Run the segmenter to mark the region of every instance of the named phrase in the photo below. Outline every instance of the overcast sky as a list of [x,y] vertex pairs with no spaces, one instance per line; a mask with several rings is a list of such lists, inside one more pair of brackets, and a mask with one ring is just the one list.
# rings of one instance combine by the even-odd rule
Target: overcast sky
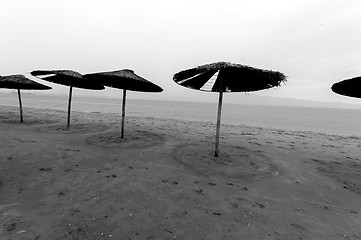
[[[134,97],[174,100],[210,100],[217,99],[217,94],[200,92],[184,88],[174,83],[172,79],[174,73],[194,66],[220,61],[225,61],[248,65],[253,67],[284,72],[288,77],[288,83],[279,88],[261,91],[249,94],[321,101],[334,101],[360,104],[361,100],[344,97],[333,93],[330,89],[332,84],[341,80],[361,75],[361,0],[254,0],[250,1],[232,0],[215,1],[211,0],[184,0],[180,1],[164,0],[124,0],[0,0],[0,55],[0,75],[26,73],[36,69],[70,69],[84,73],[125,69],[133,69],[135,73],[161,86],[165,92],[156,94],[142,93],[130,93]],[[243,93],[227,94],[225,101],[239,101]],[[68,88],[53,84],[47,84],[53,87],[55,92],[67,92]],[[121,95],[119,90],[107,89],[107,93]],[[73,93],[92,94],[88,91],[76,89]]]

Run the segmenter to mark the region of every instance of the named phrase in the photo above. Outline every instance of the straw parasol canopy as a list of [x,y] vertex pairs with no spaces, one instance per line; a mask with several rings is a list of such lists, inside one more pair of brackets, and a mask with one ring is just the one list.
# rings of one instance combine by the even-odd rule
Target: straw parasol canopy
[[20,114],[20,122],[23,122],[23,118],[22,103],[21,98],[20,89],[31,90],[47,90],[51,89],[51,87],[41,84],[29,79],[23,75],[10,75],[6,76],[0,76],[0,88],[15,89],[17,89],[19,102]]
[[135,74],[133,70],[125,69],[122,70],[106,72],[102,72],[89,74],[84,75],[85,78],[92,80],[106,86],[114,88],[123,89],[122,115],[121,130],[121,138],[124,138],[124,131],[125,113],[126,91],[127,90],[145,92],[162,92],[163,90],[162,88],[151,82]]
[[178,72],[174,75],[173,80],[178,84],[185,87],[197,90],[212,92],[219,92],[219,97],[216,134],[215,149],[215,156],[218,157],[219,147],[219,136],[223,93],[236,92],[248,92],[262,90],[280,86],[281,83],[286,81],[286,76],[280,72],[255,68],[248,66],[239,64],[235,64],[227,62],[217,62],[215,63],[207,64]]
[[135,74],[133,70],[124,69],[122,70],[113,71],[107,72],[102,72],[89,74],[85,74],[84,77],[88,79],[94,80],[100,83],[105,86],[121,89],[144,92],[162,92],[163,90],[162,88],[151,82]]
[[350,97],[361,98],[361,76],[357,77],[356,77],[349,79],[344,80],[333,84],[331,88],[333,92],[337,93],[338,94]]
[[96,82],[94,82],[84,78],[83,75],[75,71],[67,70],[37,70],[31,72],[31,76],[32,75],[41,79],[44,80],[63,85],[71,87],[69,91],[68,112],[67,127],[69,130],[70,122],[70,114],[71,106],[72,92],[72,88],[74,87],[92,90],[100,90],[104,89],[104,86]]

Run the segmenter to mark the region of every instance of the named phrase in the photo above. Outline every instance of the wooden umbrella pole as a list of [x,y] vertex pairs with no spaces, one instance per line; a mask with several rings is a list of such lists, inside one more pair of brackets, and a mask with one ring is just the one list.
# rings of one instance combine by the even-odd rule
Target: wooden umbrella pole
[[72,91],[73,86],[70,86],[69,94],[68,107],[68,112],[67,125],[67,129],[69,129],[70,125],[70,117],[71,107]]
[[121,137],[123,140],[124,136],[124,131],[125,115],[125,111],[126,95],[126,89],[123,89],[123,95],[122,110],[122,115],[121,130]]
[[20,122],[23,122],[23,118],[22,103],[21,98],[20,89],[17,89],[18,93],[19,104],[20,112]]
[[214,156],[217,157],[218,157],[219,149],[219,137],[220,131],[221,113],[222,107],[223,95],[223,91],[221,87],[219,94],[218,110],[217,117],[216,135],[215,146],[215,151]]

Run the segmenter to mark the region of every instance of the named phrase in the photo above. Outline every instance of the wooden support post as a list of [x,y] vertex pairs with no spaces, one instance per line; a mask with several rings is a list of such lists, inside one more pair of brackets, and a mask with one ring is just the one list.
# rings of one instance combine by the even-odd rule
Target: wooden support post
[[126,89],[123,89],[123,95],[122,110],[122,115],[121,130],[121,137],[123,140],[124,136],[124,130],[125,116],[125,112],[126,96]]
[[20,89],[17,89],[18,93],[19,104],[20,112],[20,122],[23,122],[23,118],[22,103],[21,98]]
[[219,149],[219,140],[220,130],[221,114],[222,108],[223,94],[223,90],[221,87],[219,94],[218,110],[217,117],[216,135],[215,146],[215,151],[214,156],[217,157],[218,157]]
[[69,131],[70,123],[70,117],[71,107],[72,91],[73,86],[70,86],[69,94],[68,107],[68,113],[67,124],[67,128]]

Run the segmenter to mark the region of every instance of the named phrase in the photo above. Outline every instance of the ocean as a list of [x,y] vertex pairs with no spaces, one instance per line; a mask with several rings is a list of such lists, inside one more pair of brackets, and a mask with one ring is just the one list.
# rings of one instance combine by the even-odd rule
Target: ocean
[[[352,135],[361,136],[361,110],[355,109],[322,108],[304,107],[276,106],[251,105],[240,104],[224,104],[222,110],[222,123],[227,124],[252,126],[288,130],[292,130],[311,131],[323,133],[343,135]],[[181,119],[184,120],[216,122],[217,110],[217,102],[213,103],[185,102],[146,100],[126,99],[126,115],[131,116],[138,116]],[[73,96],[72,103],[72,111],[94,112],[109,113],[121,113],[122,102],[121,98],[107,98],[95,97]],[[26,107],[61,110],[67,111],[67,95],[41,95],[26,93],[22,95],[24,114],[26,114]],[[7,92],[7,93],[2,92],[0,96],[0,105],[13,106],[18,106],[18,101],[17,94]]]

